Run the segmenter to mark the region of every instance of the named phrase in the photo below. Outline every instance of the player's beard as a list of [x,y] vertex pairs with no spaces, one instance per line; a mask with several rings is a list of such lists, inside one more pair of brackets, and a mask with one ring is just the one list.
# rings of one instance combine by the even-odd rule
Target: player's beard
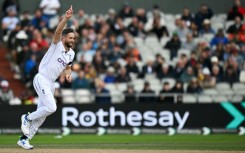
[[68,48],[72,48],[73,44],[72,42],[66,41],[65,42],[65,46]]

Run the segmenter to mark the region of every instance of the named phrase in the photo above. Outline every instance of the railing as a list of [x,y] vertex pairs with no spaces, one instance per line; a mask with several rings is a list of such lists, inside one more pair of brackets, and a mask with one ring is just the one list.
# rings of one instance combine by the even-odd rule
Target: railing
[[203,94],[173,93],[155,94],[157,93],[136,93],[132,94],[116,93],[95,93],[97,94],[92,93],[88,93],[84,94],[80,93],[80,94],[69,95],[61,96],[63,104],[64,103],[104,103],[126,103],[128,102],[145,103],[159,102],[166,103],[214,103],[225,102],[229,101],[230,102],[237,103],[241,102],[245,99],[245,95],[234,94],[232,95],[217,94],[213,95]]

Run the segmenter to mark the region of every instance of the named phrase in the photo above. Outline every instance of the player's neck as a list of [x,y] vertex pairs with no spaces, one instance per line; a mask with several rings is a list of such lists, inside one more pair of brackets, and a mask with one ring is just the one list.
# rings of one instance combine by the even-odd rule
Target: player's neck
[[65,52],[67,52],[71,49],[69,48],[68,48],[64,43],[63,45],[65,49]]

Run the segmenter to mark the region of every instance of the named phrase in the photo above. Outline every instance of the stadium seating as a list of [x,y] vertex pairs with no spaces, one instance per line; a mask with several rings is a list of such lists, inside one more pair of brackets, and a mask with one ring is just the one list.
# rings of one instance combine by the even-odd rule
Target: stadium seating
[[82,104],[90,103],[93,102],[93,99],[90,91],[85,89],[77,89],[75,92],[75,96],[77,103]]
[[[89,36],[83,40],[77,42],[78,52],[83,52],[83,47],[82,50],[80,45],[91,41],[95,44],[89,49],[94,50],[104,48],[100,45],[107,41],[111,48],[102,49],[101,54],[103,54],[104,65],[106,66],[105,71],[109,66],[114,66],[109,59],[105,50],[113,50],[114,45],[118,43],[123,55],[118,59],[116,61],[121,67],[126,66],[128,61],[126,53],[133,45],[140,53],[141,60],[137,59],[136,64],[141,73],[142,69],[149,61],[156,62],[156,55],[159,54],[164,58],[166,63],[175,68],[177,62],[181,60],[182,55],[186,55],[189,60],[193,50],[184,49],[183,45],[185,37],[180,38],[182,44],[176,50],[177,56],[171,58],[172,49],[166,49],[165,46],[172,38],[173,33],[176,33],[176,30],[180,30],[179,27],[178,22],[181,18],[182,14],[179,13],[175,14],[171,14],[167,12],[159,13],[161,25],[167,26],[166,27],[170,36],[157,37],[152,28],[154,27],[153,22],[156,18],[152,15],[147,15],[147,22],[143,26],[144,32],[143,36],[134,37],[132,33],[128,30],[128,37],[126,37],[122,31],[126,31],[129,27],[128,27],[132,22],[133,17],[126,17],[121,19],[124,26],[124,30],[120,29],[121,27],[117,24],[113,25],[115,29],[112,28],[112,24],[107,26],[111,27],[107,32],[109,36],[112,32],[115,37],[115,44],[111,41],[109,37],[103,35],[103,41],[97,40],[97,37],[102,30],[98,29],[104,25],[110,14],[92,14],[88,15],[91,22],[87,32]],[[222,82],[217,83],[214,88],[205,89],[204,88],[200,94],[191,94],[187,93],[187,87],[190,82],[184,82],[183,84],[184,88],[183,103],[216,103],[230,101],[235,103],[243,101],[245,96],[245,75],[244,64],[239,63],[239,71],[241,71],[239,75],[239,82],[234,83]],[[131,80],[132,81],[124,83],[105,83],[105,88],[109,90],[109,94],[111,97],[112,104],[123,103],[125,98],[123,92],[127,90],[127,85],[132,83],[134,90],[138,93],[137,98],[143,89],[145,81],[150,82],[150,88],[154,91],[157,97],[162,88],[164,83],[168,82],[171,88],[175,87],[176,80],[181,78],[170,78],[158,79],[155,74],[140,74],[129,73]],[[222,13],[220,14],[214,14],[210,20],[211,27],[215,33],[210,33],[200,34],[196,37],[193,36],[193,40],[196,46],[195,51],[197,55],[197,61],[202,62],[201,56],[202,52],[208,48],[210,49],[209,55],[210,57],[214,56],[216,46],[211,46],[210,43],[212,39],[216,36],[216,32],[221,28],[223,29],[225,36],[229,35],[225,32],[230,26],[234,24],[234,21],[227,21],[227,14]],[[93,92],[94,89],[80,89],[74,90],[61,88],[61,96],[64,104],[72,104],[76,103],[81,104],[85,104],[94,102],[96,96]],[[223,61],[219,59],[219,64],[225,72],[229,56],[235,59],[229,51],[226,56],[225,54]],[[55,28],[60,18],[57,17],[49,21],[51,28]],[[103,81],[107,73],[103,71],[101,72],[96,72],[96,76]],[[203,78],[199,76],[199,69],[195,69],[195,75],[200,82]],[[13,100],[9,103],[13,105],[21,103],[19,101]],[[4,36],[5,42],[7,42],[8,34]],[[46,33],[45,39],[50,39]],[[93,67],[94,61],[90,63],[92,68]],[[22,48],[19,45],[16,49]],[[73,27],[73,22],[71,22],[71,27]],[[79,25],[83,28],[87,26]],[[77,61],[77,63],[82,63],[82,61]],[[207,65],[212,64],[207,61]],[[119,71],[115,71],[116,76]],[[188,33],[192,33],[191,29]],[[226,48],[225,44],[222,48]],[[188,61],[188,65],[192,62]],[[240,44],[237,44],[238,49]],[[90,27],[96,27],[93,29]],[[93,82],[92,78],[90,81]]]
[[208,95],[198,95],[198,103],[212,103],[213,101],[212,97]]
[[187,94],[183,95],[183,103],[196,103],[197,101],[197,99],[195,95],[190,94]]

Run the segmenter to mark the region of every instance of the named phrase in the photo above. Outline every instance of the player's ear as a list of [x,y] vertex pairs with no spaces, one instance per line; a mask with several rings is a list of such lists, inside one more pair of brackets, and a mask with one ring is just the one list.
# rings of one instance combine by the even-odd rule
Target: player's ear
[[62,36],[61,38],[62,42],[65,38],[65,36]]

